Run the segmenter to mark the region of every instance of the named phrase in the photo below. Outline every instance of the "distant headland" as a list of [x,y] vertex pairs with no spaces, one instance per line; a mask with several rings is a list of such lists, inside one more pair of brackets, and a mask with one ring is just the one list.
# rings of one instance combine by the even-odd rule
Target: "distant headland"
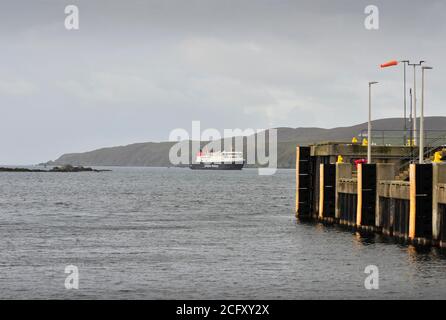
[[[46,165],[63,165],[68,164],[82,166],[100,166],[155,167],[171,167],[172,165],[169,160],[169,150],[176,142],[156,142],[135,143],[127,145],[99,149],[87,152],[65,154],[56,160],[47,162]],[[356,137],[367,129],[367,122],[355,125],[328,129],[312,127],[303,127],[293,128],[283,127],[277,128],[277,160],[278,168],[293,168],[295,165],[295,149],[297,145],[308,145],[325,141],[351,141],[352,137]],[[404,127],[404,118],[386,118],[372,121],[374,130],[402,130]],[[425,128],[431,130],[444,130],[446,127],[446,117],[437,116],[439,117],[425,117]]]
[[47,170],[38,169],[20,168],[0,167],[0,172],[95,172],[112,171],[110,170],[99,170],[88,167],[78,166],[66,165],[62,165],[64,166],[57,166]]

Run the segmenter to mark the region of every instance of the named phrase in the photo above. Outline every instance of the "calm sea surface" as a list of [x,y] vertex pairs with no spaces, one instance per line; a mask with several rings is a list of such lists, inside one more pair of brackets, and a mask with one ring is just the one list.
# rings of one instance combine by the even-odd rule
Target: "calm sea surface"
[[[421,251],[409,246],[399,245],[377,237],[366,238],[340,228],[296,222],[293,214],[294,202],[294,170],[280,170],[274,176],[259,176],[255,169],[245,169],[241,172],[195,171],[186,169],[148,168],[112,168],[113,172],[91,173],[0,173],[0,298],[102,298],[145,299],[206,298],[210,299],[249,298],[269,299],[334,298],[446,298],[446,258],[434,249]],[[379,267],[380,290],[364,289],[364,268],[371,264]],[[79,290],[66,290],[64,284],[66,275],[63,271],[68,264],[79,268]]]

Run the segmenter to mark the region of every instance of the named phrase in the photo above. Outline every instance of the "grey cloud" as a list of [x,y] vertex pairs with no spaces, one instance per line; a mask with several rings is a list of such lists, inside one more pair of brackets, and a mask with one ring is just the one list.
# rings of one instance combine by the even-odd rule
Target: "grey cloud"
[[375,90],[374,117],[402,116],[402,71],[400,67],[384,70],[378,68],[379,64],[390,59],[425,59],[435,68],[427,77],[427,115],[444,115],[442,83],[445,75],[443,65],[446,3],[442,1],[409,2],[405,1],[372,1],[380,10],[380,31],[368,31],[363,27],[365,6],[371,1],[253,1],[97,1],[78,0],[69,2],[80,6],[80,31],[66,31],[63,26],[65,3],[56,0],[38,1],[20,0],[3,4],[0,14],[0,33],[2,40],[0,99],[2,110],[0,133],[3,138],[0,163],[33,163],[55,158],[65,152],[83,151],[104,146],[136,142],[166,140],[171,130],[178,127],[189,128],[192,120],[202,120],[202,127],[227,128],[264,128],[272,126],[315,126],[332,127],[366,121],[367,83],[371,79],[381,81]]

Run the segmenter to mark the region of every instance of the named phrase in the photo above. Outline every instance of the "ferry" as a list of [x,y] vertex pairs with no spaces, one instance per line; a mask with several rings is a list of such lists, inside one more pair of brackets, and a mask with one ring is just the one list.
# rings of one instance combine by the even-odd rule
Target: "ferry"
[[220,152],[204,152],[201,150],[197,153],[196,162],[191,164],[190,168],[194,170],[241,170],[245,163],[242,152],[236,152],[232,151],[230,152],[226,151]]

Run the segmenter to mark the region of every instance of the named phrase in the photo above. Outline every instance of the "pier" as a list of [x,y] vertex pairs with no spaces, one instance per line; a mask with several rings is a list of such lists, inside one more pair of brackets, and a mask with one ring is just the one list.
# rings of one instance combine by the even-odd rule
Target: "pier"
[[[325,223],[342,225],[360,231],[384,234],[412,244],[446,247],[446,163],[439,161],[427,161],[423,164],[414,163],[413,154],[418,154],[418,148],[411,146],[372,146],[373,160],[371,164],[364,163],[367,153],[367,146],[355,143],[327,142],[306,146],[298,146],[296,150],[296,201],[295,214],[298,219],[319,221]],[[433,158],[435,152],[441,153],[444,145],[440,144],[435,148],[424,150],[427,159]]]

